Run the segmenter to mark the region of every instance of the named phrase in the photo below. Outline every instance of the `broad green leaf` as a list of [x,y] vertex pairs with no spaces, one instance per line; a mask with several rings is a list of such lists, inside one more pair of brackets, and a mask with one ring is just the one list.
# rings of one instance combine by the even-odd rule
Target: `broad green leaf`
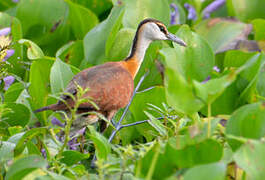
[[95,146],[96,152],[96,154],[97,158],[107,160],[107,158],[111,150],[111,148],[110,144],[106,138],[102,135],[96,131],[95,130],[92,126],[87,127],[89,128],[90,132],[90,137],[92,140]]
[[[141,93],[137,93],[132,102],[131,106],[130,107],[130,111],[132,112],[135,122],[145,120],[150,118],[143,112],[148,110],[148,112],[152,114],[155,117],[161,117],[161,115],[156,112],[150,111],[148,109],[148,104],[151,104],[156,106],[162,108],[162,103],[166,101],[165,96],[165,90],[164,88],[159,86],[160,87],[155,87],[152,89]],[[151,140],[154,136],[152,135],[157,134],[157,131],[147,123],[143,123],[145,124],[137,125],[136,127],[137,131],[147,139],[147,141]]]
[[186,43],[188,47],[184,47],[174,43],[173,44],[175,48],[176,54],[176,58],[175,58],[171,60],[166,60],[166,65],[167,67],[178,68],[178,71],[182,73],[182,74],[188,82],[190,82],[194,79],[200,81],[201,81],[205,80],[212,70],[212,69],[214,65],[214,56],[213,52],[211,48],[206,41],[197,34],[191,31],[187,25],[185,25],[180,28],[176,34],[178,36],[183,39]]
[[41,156],[35,155],[31,155],[24,157],[17,160],[10,166],[5,177],[6,180],[12,180],[21,179],[34,170],[38,168],[46,168],[47,164],[46,160],[44,160]]
[[67,85],[73,77],[74,75],[69,65],[63,62],[59,59],[56,59],[56,60],[51,68],[50,78],[51,88],[51,92],[54,94],[61,92],[65,89]]
[[247,37],[251,31],[251,25],[242,23],[242,22],[234,20],[223,19],[219,18],[215,18],[213,19],[205,20],[198,24],[195,28],[197,33],[206,39],[211,46],[214,52],[217,53],[223,52],[235,48],[239,40],[246,39],[247,39]]
[[2,163],[13,158],[14,152],[15,144],[10,142],[4,141],[0,141],[0,163]]
[[177,149],[176,144],[171,144],[169,143],[166,145],[165,156],[170,157],[171,157],[171,162],[178,166],[176,167],[182,168],[186,168],[191,167],[195,165],[201,164],[205,164],[219,161],[222,157],[223,149],[221,145],[215,140],[211,139],[207,139],[203,141],[195,144],[185,146],[185,147],[181,149]]
[[139,23],[146,18],[152,18],[157,19],[161,21],[166,25],[168,25],[170,20],[170,10],[169,5],[167,0],[156,0],[155,4],[154,1],[150,0],[137,0],[133,1],[129,0],[125,0],[125,14],[123,20],[123,25],[126,27],[132,28],[136,29]]
[[69,0],[65,0],[69,6],[70,11],[69,16],[70,19],[69,20],[72,29],[76,38],[78,39],[82,39],[88,31],[94,27],[98,22],[98,19],[96,15],[88,9]]
[[46,1],[40,0],[21,0],[17,6],[16,16],[21,22],[23,30],[24,37],[33,41],[41,47],[46,49],[45,54],[51,54],[55,53],[58,48],[69,40],[70,28],[68,22],[69,9],[67,3],[62,0],[44,0]]
[[69,151],[64,151],[62,154],[63,158],[60,161],[64,163],[68,166],[71,166],[75,164],[84,159],[88,159],[89,158],[89,154],[83,154],[77,151],[73,151],[67,150]]
[[110,9],[111,9],[112,5],[112,4],[111,0],[90,1],[90,0],[89,1],[79,0],[75,0],[75,2],[89,9],[95,13],[100,19],[105,19],[105,17]]
[[15,102],[20,95],[24,89],[24,87],[22,83],[14,83],[14,85],[13,83],[5,93],[4,96],[5,102]]
[[261,0],[229,0],[227,1],[229,14],[231,16],[235,16],[242,21],[248,21],[257,18],[265,18],[265,12],[263,8],[265,5],[265,1]]
[[[29,121],[30,116],[30,112],[28,108],[23,104],[11,103],[6,103],[5,106],[5,108],[8,108],[12,111],[9,111],[3,115],[3,119],[2,123],[4,122],[4,124],[3,125],[7,126],[5,127],[12,126],[21,126],[23,127],[27,125]],[[2,125],[0,126],[4,127]]]
[[29,156],[31,154],[35,154],[41,156],[42,155],[38,147],[37,146],[37,145],[30,141],[28,141],[26,145],[28,152]]
[[145,111],[143,112],[148,116],[149,120],[148,123],[158,131],[161,136],[166,136],[167,134],[167,132],[162,123],[158,120],[151,114]]
[[44,56],[43,52],[42,51],[38,45],[31,41],[26,39],[21,39],[17,42],[19,43],[27,46],[28,50],[27,48],[27,55],[28,59],[32,60],[35,59],[43,58]]
[[47,130],[46,128],[34,128],[30,130],[29,130],[24,134],[23,135],[19,140],[16,145],[15,149],[14,150],[15,156],[16,156],[20,155],[23,151],[27,142],[31,141],[33,138],[41,134],[45,134]]
[[255,35],[255,40],[259,41],[260,40],[265,40],[265,20],[263,19],[256,19],[252,21],[254,31]]
[[[265,136],[265,108],[264,104],[260,103],[256,103],[254,104],[250,104],[243,106],[235,111],[232,115],[230,119],[228,121],[226,129],[226,134],[230,134],[236,136],[255,139],[259,139]],[[239,148],[242,143],[241,143],[236,140],[232,139],[228,139],[228,142],[234,151],[238,148]]]
[[69,43],[61,47],[56,53],[56,58],[58,58],[67,63],[72,65],[76,67],[80,67],[81,62],[84,60],[84,54],[83,41],[79,40],[78,41],[72,42]]
[[165,84],[166,96],[168,104],[176,110],[180,112],[190,114],[190,115],[196,112],[205,105],[203,103],[200,99],[196,98],[194,92],[192,88],[192,85],[188,84],[187,80],[184,78],[179,70],[180,67],[177,67],[177,60],[179,59],[176,59],[177,55],[175,50],[171,48],[165,48],[160,51],[160,52],[166,62],[165,80]]
[[107,40],[113,28],[117,26],[116,22],[117,24],[121,23],[117,20],[122,16],[123,16],[124,11],[124,7],[122,6],[117,6],[112,9],[112,10],[108,18],[99,24],[90,31],[88,32],[84,38],[84,46],[85,60],[82,62],[81,67],[82,69],[87,67],[88,63],[93,64],[99,64],[103,62],[104,62],[105,56],[105,48]]
[[243,169],[246,173],[247,178],[245,179],[251,179],[260,180],[264,179],[265,175],[265,165],[264,167],[265,161],[265,146],[264,142],[257,141],[253,140],[249,140],[236,151],[234,155],[234,159],[237,165],[238,166]]
[[110,61],[117,61],[125,59],[128,56],[135,33],[136,32],[132,29],[128,28],[122,28],[117,34],[115,41],[114,40],[113,45],[110,49],[109,52],[106,52],[106,55]]
[[216,180],[221,180],[225,179],[226,171],[226,165],[223,163],[211,163],[213,164],[208,164],[204,165],[196,166],[188,170],[184,175],[184,180],[203,180],[207,179]]
[[[48,95],[50,91],[50,70],[54,62],[54,60],[46,59],[37,59],[39,60],[33,62],[30,68],[30,72],[29,83],[30,81],[29,92],[31,99],[32,109],[35,110],[44,106],[47,104],[48,96]],[[45,112],[41,114],[44,116]]]
[[258,94],[264,97],[265,99],[265,64],[263,64],[265,63],[261,64],[260,71],[258,75],[257,86],[256,86]]
[[224,67],[238,67],[242,65],[254,55],[256,53],[250,53],[237,50],[230,50],[232,51],[228,51],[225,55],[224,61],[223,64]]

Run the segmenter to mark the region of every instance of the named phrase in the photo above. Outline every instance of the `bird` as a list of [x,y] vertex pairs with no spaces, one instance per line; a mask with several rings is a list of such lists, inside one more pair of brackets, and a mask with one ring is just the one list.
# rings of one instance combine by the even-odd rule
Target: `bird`
[[[186,47],[186,43],[181,39],[168,31],[165,25],[160,21],[152,18],[148,18],[141,21],[138,26],[135,35],[130,52],[127,58],[121,61],[111,62],[107,62],[103,64],[87,68],[76,74],[66,87],[65,92],[69,93],[76,96],[78,90],[77,85],[84,89],[89,88],[89,90],[84,94],[82,98],[90,98],[100,109],[96,109],[91,103],[87,102],[81,103],[78,108],[81,112],[86,112],[95,111],[105,116],[110,121],[119,109],[124,108],[129,102],[132,96],[134,89],[134,79],[144,59],[145,53],[151,42],[157,40],[169,40]],[[69,111],[68,107],[73,108],[75,104],[74,100],[69,96],[63,95],[58,102],[41,108],[34,111],[36,113],[48,110],[57,111]],[[90,115],[87,118],[87,122],[78,122],[80,130],[84,125],[97,122],[100,119],[94,115]],[[103,123],[101,130],[102,132],[108,126]],[[64,103],[67,102],[68,106]]]

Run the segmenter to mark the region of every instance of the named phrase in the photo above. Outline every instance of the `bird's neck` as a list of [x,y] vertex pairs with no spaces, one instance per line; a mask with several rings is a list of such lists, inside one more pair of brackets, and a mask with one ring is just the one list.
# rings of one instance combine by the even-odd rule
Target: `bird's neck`
[[130,73],[135,77],[140,67],[142,62],[143,62],[145,55],[145,53],[147,49],[152,41],[151,40],[146,38],[141,34],[140,34],[137,32],[135,37],[133,43],[130,53],[130,55],[125,59],[125,63],[128,64]]

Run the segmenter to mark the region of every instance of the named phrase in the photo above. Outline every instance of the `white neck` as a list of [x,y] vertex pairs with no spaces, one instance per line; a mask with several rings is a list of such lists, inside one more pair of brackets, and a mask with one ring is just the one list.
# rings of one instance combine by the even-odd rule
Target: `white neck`
[[152,40],[145,38],[145,36],[144,35],[140,35],[138,38],[137,45],[136,44],[136,49],[134,57],[135,57],[139,64],[140,65],[144,59],[145,55],[145,53],[147,49],[152,41]]

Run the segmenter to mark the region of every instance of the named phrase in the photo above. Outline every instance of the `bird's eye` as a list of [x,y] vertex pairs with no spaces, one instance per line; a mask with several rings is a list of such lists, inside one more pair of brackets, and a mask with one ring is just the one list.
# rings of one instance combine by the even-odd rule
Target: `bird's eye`
[[159,25],[159,27],[160,31],[166,34],[167,34],[167,33],[164,27]]

